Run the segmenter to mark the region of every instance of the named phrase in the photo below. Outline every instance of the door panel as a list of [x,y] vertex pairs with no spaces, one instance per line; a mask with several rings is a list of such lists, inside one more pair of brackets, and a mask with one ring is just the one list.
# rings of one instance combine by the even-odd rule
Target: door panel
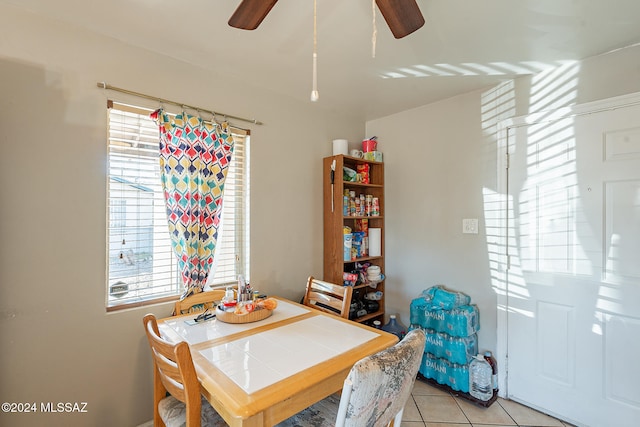
[[636,339],[640,336],[640,320],[624,316],[606,315],[605,319],[604,336],[606,337],[604,370],[606,398],[615,402],[632,406],[639,407],[640,401],[637,390],[640,375],[640,365],[637,361],[640,348],[640,340]]
[[513,202],[512,210],[513,226],[510,230],[510,265],[507,288],[507,350],[508,364],[507,387],[509,397],[579,425],[594,427],[614,425],[621,427],[636,426],[640,415],[640,365],[636,361],[640,348],[640,106],[627,106],[614,109],[510,129],[509,195]]
[[[537,333],[536,347],[538,363],[538,370],[537,375],[542,376],[547,380],[571,387],[574,383],[574,376],[575,346],[573,345],[575,333],[575,307],[543,301],[539,301],[536,315],[537,323],[536,327]],[[546,332],[555,329],[556,333],[550,334]],[[547,351],[551,348],[555,349],[553,352]]]
[[640,215],[640,180],[608,182],[605,185],[605,209],[606,235],[611,237],[605,244],[606,262],[605,269],[603,273],[605,282],[633,284],[640,282],[640,265],[639,261],[640,247],[640,239],[624,238],[621,236],[627,229],[637,236],[640,235],[639,225],[637,219]]

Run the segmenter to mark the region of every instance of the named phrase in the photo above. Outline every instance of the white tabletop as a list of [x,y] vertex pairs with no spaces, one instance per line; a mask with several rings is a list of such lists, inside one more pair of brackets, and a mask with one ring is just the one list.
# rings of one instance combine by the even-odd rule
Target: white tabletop
[[171,342],[187,341],[190,345],[194,362],[204,395],[228,424],[234,427],[249,427],[274,425],[332,393],[339,391],[353,364],[365,357],[389,347],[398,341],[394,335],[291,302],[277,297],[278,305],[270,317],[256,322],[241,324],[228,324],[215,319],[196,324],[184,323],[193,319],[196,315],[186,315],[161,319],[159,325],[162,335]]
[[222,371],[240,387],[250,394],[354,348],[377,337],[376,333],[356,326],[349,325],[329,317],[315,316],[252,335],[239,338],[230,342],[200,350],[200,353]]

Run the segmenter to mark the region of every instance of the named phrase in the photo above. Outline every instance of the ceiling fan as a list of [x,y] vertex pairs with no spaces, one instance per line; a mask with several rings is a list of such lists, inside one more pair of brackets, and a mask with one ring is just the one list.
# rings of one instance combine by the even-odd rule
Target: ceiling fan
[[[412,33],[420,28],[424,25],[425,21],[415,0],[376,0],[377,5],[392,33],[396,39],[402,38]],[[238,7],[227,23],[231,26],[240,29],[251,30],[256,29],[274,6],[277,0],[242,0]]]

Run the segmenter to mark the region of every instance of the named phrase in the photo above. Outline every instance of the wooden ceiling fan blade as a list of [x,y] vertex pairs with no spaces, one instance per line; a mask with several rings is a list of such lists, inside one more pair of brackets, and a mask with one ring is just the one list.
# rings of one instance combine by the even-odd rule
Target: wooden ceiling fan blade
[[402,38],[412,33],[422,27],[425,22],[424,18],[417,4],[416,0],[376,0],[377,5],[392,33],[396,39]]
[[229,25],[236,28],[248,30],[253,30],[257,28],[273,7],[278,0],[242,0],[228,22]]

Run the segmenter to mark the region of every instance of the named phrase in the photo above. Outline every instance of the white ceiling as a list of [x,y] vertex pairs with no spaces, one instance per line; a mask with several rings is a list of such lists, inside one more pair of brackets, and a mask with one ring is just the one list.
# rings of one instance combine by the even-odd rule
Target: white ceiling
[[[570,61],[579,60],[640,42],[640,0],[417,0],[427,23],[422,29],[400,40],[394,39],[380,14],[376,12],[377,33],[376,54],[372,59],[372,0],[317,0],[319,106],[366,120],[373,119],[495,84],[519,75],[529,74]],[[54,0],[0,0],[7,3],[147,49],[211,69],[222,75],[232,75],[250,84],[268,88],[278,94],[308,102],[311,89],[313,33],[313,0],[280,0],[257,30],[247,31],[228,27],[227,22],[240,0]]]

